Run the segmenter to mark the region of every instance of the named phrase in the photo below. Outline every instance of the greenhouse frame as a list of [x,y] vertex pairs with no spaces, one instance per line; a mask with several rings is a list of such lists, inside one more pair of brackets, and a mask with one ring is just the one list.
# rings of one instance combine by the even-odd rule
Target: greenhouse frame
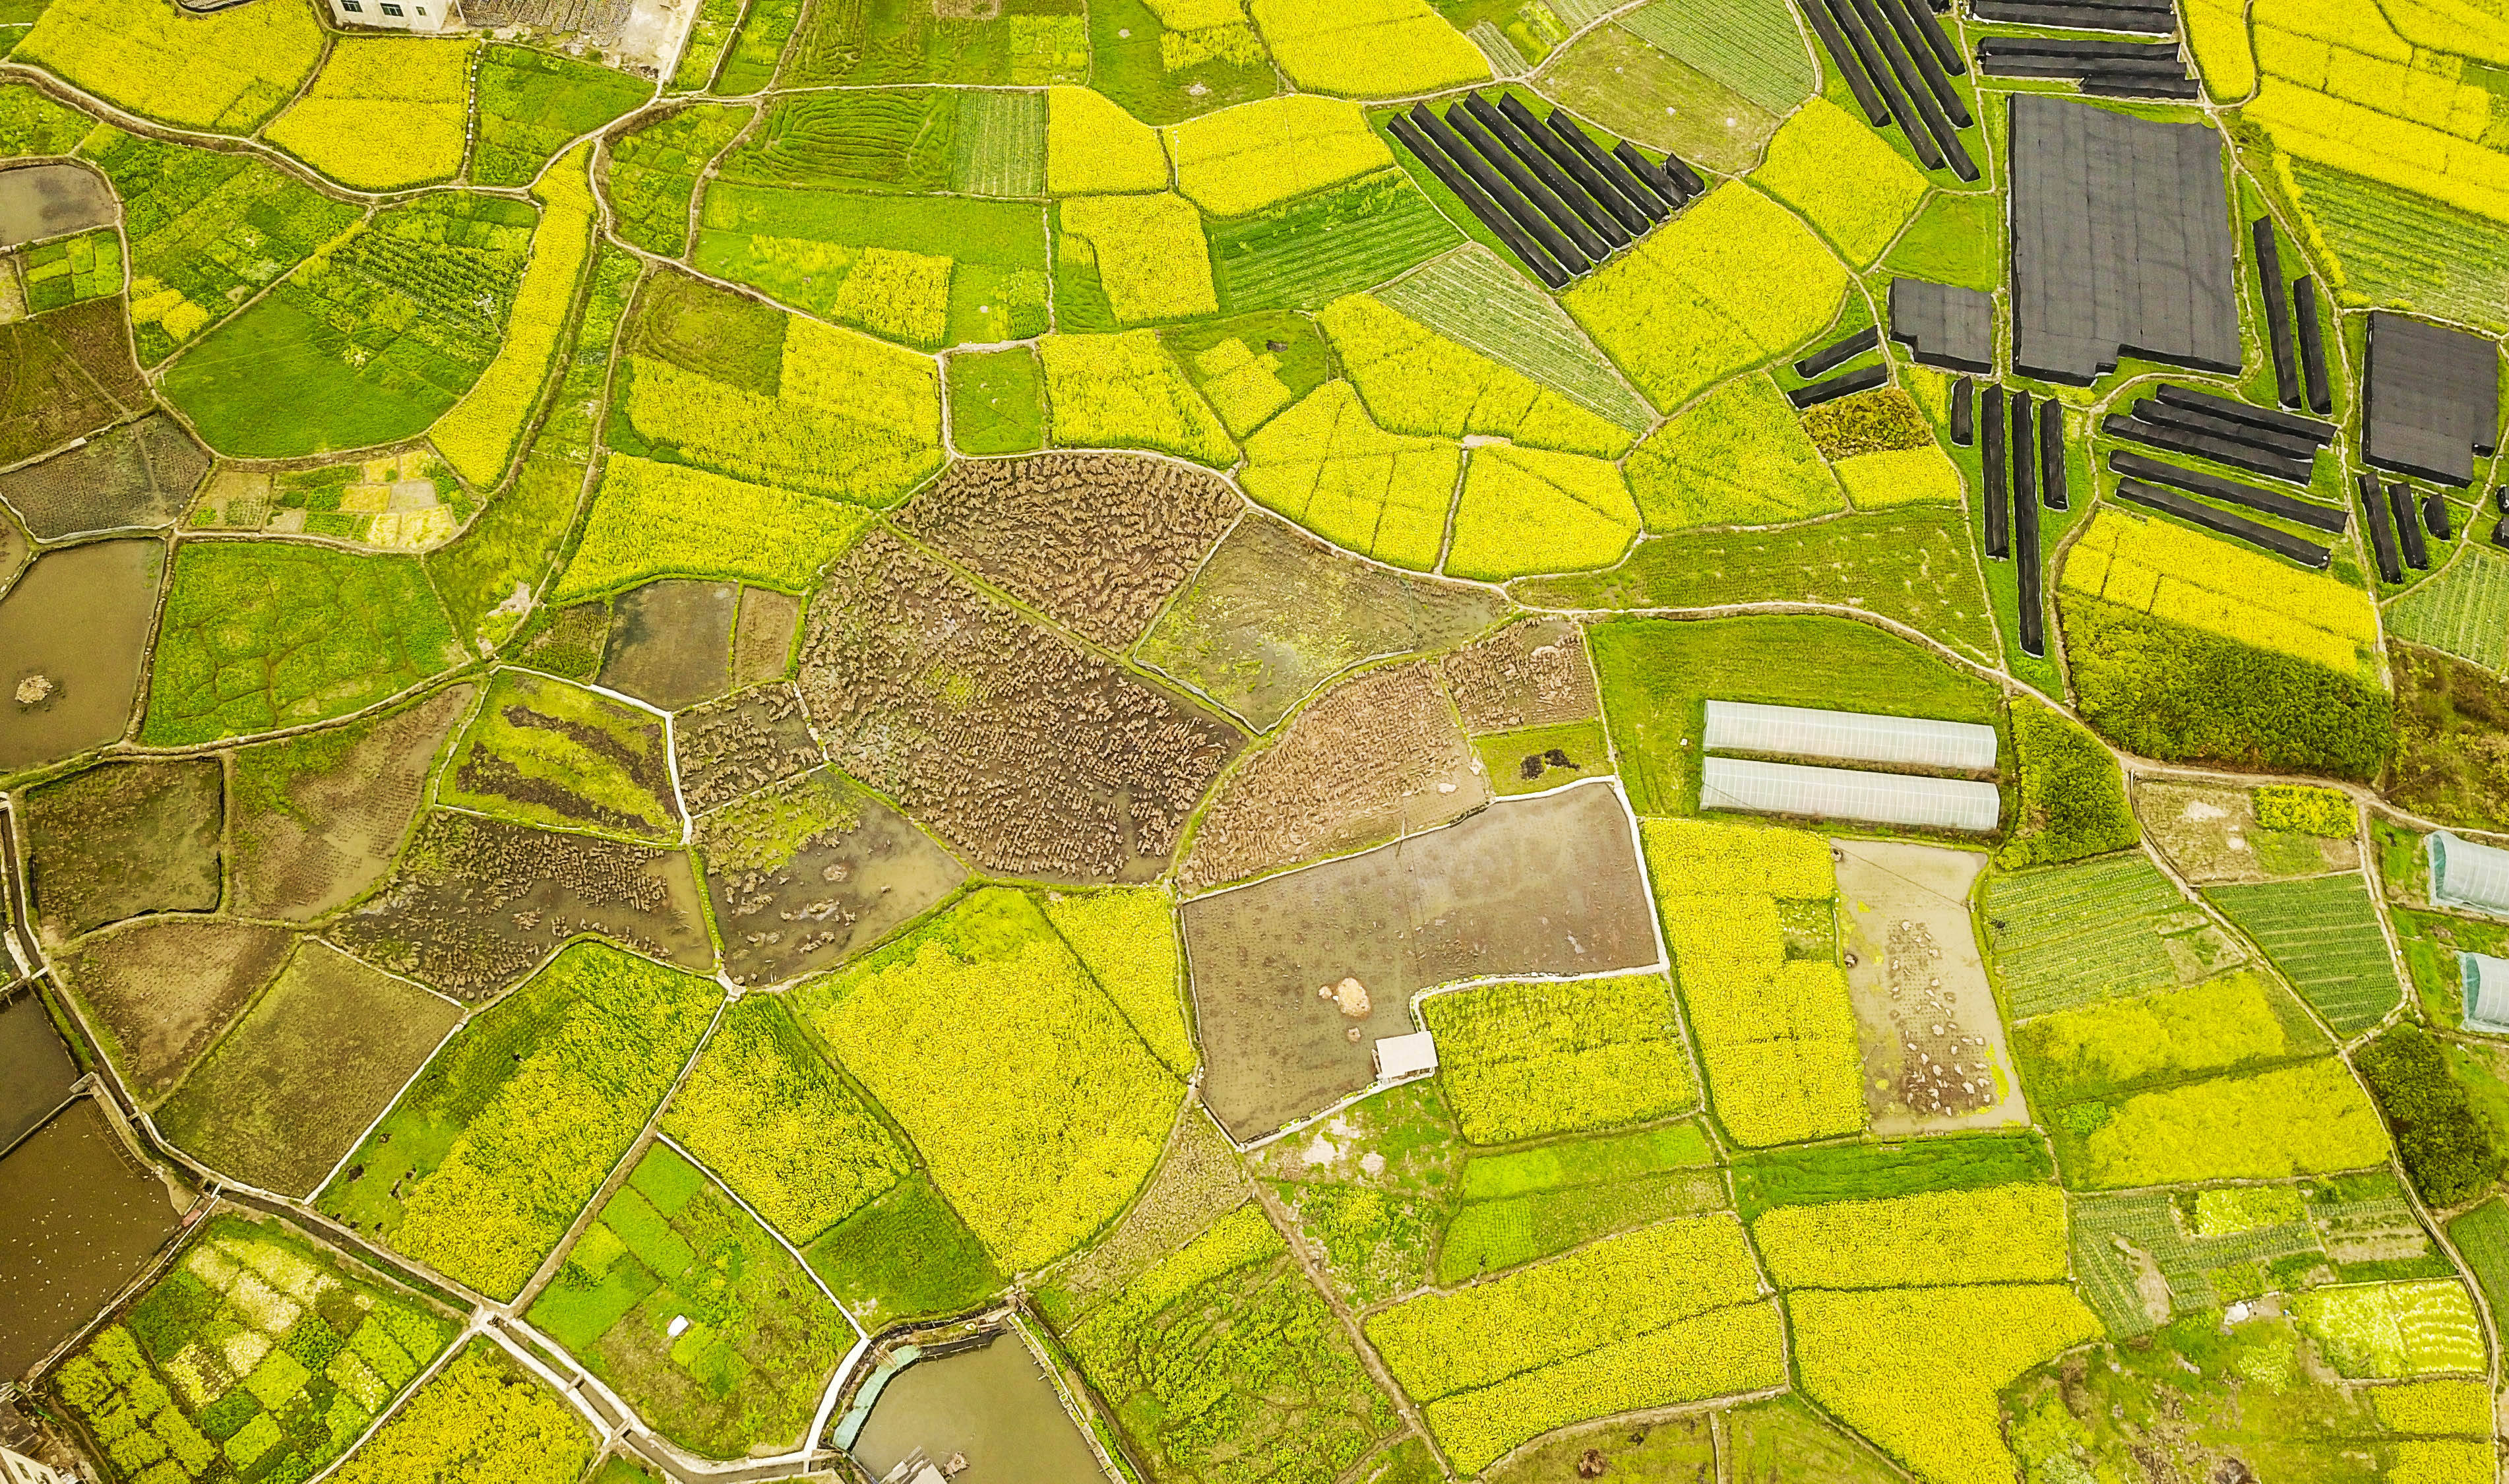
[[2429,898],[2433,906],[2458,909],[2509,919],[2509,851],[2465,840],[2445,830],[2427,835],[2425,846],[2429,879]]
[[2509,960],[2461,950],[2458,955],[2461,977],[2463,1003],[2462,1025],[2465,1030],[2509,1036]]
[[1995,728],[1987,724],[1710,699],[1705,704],[1704,749],[1713,752],[1744,752],[1974,771],[1995,769],[1999,743]]
[[1996,785],[1982,782],[1711,757],[1704,759],[1700,807],[1970,832],[1991,832],[1999,825],[2002,798]]

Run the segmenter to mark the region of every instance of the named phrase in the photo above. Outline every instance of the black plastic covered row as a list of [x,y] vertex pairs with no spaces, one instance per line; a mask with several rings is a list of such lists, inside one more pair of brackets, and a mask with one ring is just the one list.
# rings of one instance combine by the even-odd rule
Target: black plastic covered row
[[1878,326],[1867,326],[1799,359],[1793,364],[1797,375],[1808,380],[1819,378],[1862,354],[1877,349],[1881,343]]
[[1820,0],[1804,0],[1801,9],[1807,20],[1866,114],[1869,124],[1878,129],[1890,124],[1891,115],[1886,101],[1837,22]]
[[1986,555],[1991,558],[2009,558],[2010,550],[2005,475],[2005,430],[2003,398],[1999,388],[1989,384],[1980,389],[1982,477],[1986,506],[1985,532]]
[[1941,65],[1953,75],[1963,75],[1967,70],[1966,60],[1958,45],[1944,29],[1934,13],[1936,7],[1923,0],[1906,0],[1905,9]]
[[2263,454],[2306,464],[2319,450],[2311,441],[2278,430],[2266,429],[2206,410],[2191,409],[2153,399],[2135,405],[2130,411],[2140,420],[2200,435],[2225,439]]
[[2112,451],[2109,466],[2118,473],[2281,517],[2339,535],[2348,527],[2349,512],[2340,507],[2324,505],[2276,491],[2260,489],[2200,471],[2189,470],[2130,451]]
[[2020,56],[2031,56],[2095,58],[2158,58],[2183,67],[2183,57],[2176,44],[2075,39],[2029,36],[1994,35],[1983,38],[1978,45],[1979,57]]
[[2312,474],[2307,464],[2269,455],[2231,440],[2194,433],[2121,414],[2113,414],[2101,425],[2104,433],[2190,457],[2209,460],[2291,484],[2306,486]]
[[2297,408],[2301,405],[2301,390],[2289,302],[2289,290],[2281,267],[2277,241],[2271,217],[2259,217],[2251,224],[2252,240],[2262,294],[2264,299],[2278,400],[2284,407]]
[[1668,217],[1671,208],[1614,156],[1602,152],[1566,112],[1554,107],[1546,122],[1551,132],[1586,163],[1651,221],[1660,222]]
[[[1956,128],[1970,128],[1974,122],[1964,99],[1951,82],[1950,75],[1916,24],[1909,0],[1861,0],[1878,12],[1895,37],[1896,46],[1889,53],[1893,66],[1911,65],[1939,109]],[[1917,84],[1909,82],[1912,94]]]
[[2062,511],[2070,507],[2068,475],[2064,435],[2064,409],[2060,402],[2051,397],[2041,404],[2039,423],[2039,455],[2041,463],[2041,497],[2046,508]]
[[1406,115],[1394,115],[1388,122],[1389,131],[1416,156],[1483,224],[1515,252],[1520,261],[1552,289],[1566,288],[1572,277],[1483,190],[1472,175],[1461,167]]
[[2064,29],[2095,30],[2166,36],[2177,34],[2177,16],[2168,5],[2071,3],[2067,0],[1971,0],[1970,13],[1975,19]]
[[2301,358],[2309,409],[2322,416],[2332,414],[2333,403],[2316,290],[2313,276],[2303,276],[2293,284],[2296,338]]
[[2429,570],[2430,558],[2420,520],[2410,488],[2401,482],[2390,482],[2385,487],[2390,512],[2395,519],[2405,560],[2415,570]]
[[2033,397],[2026,390],[2015,389],[2010,393],[2009,431],[2012,498],[2016,515],[2025,507],[2035,507],[2039,500],[2039,464]]
[[1604,176],[1547,127],[1520,99],[1511,95],[1502,97],[1496,108],[1526,144],[1548,156],[1574,183],[1577,188],[1631,239],[1646,233],[1652,219],[1627,201]]
[[2337,428],[2330,423],[2273,409],[2262,408],[2231,398],[2182,386],[2165,385],[2154,393],[2154,399],[2165,404],[2209,412],[2262,428],[2293,434],[2322,448],[2332,443]]
[[1415,104],[1408,115],[1415,126],[1479,185],[1481,189],[1571,276],[1587,272],[1594,261],[1518,192],[1508,175],[1497,168],[1442,119],[1421,104]]
[[[1582,187],[1526,137],[1515,123],[1477,92],[1466,96],[1461,105],[1469,120],[1486,130],[1486,136],[1466,131],[1477,147],[1489,148],[1487,141],[1494,139],[1499,150],[1531,172],[1532,181],[1554,198],[1566,214],[1557,221],[1597,262],[1629,243],[1632,235],[1613,214],[1588,197]],[[1527,195],[1548,212],[1552,205],[1528,190]],[[1506,169],[1506,160],[1492,159]]]
[[2200,84],[2191,76],[2161,77],[2100,71],[2081,77],[2078,91],[2084,95],[2122,98],[2154,98],[2172,101],[2194,101],[2201,97]]
[[[1677,209],[1700,192],[1688,188],[1665,166],[1650,161],[1629,141],[1623,139],[1616,142],[1612,154],[1670,208]],[[1673,159],[1667,154],[1667,163]]]
[[2431,536],[2443,541],[2452,538],[2451,514],[2444,491],[2433,489],[2426,493],[2422,501],[2422,520]]
[[2089,57],[2050,53],[1981,53],[1978,59],[1979,72],[1988,77],[2048,79],[2088,79],[2095,76],[2146,78],[2163,82],[2186,79],[2185,63],[2176,57]]
[[2120,479],[2116,492],[2121,499],[2177,516],[2202,528],[2247,541],[2321,571],[2331,564],[2330,549],[2248,518],[2215,508],[2136,479]]
[[2402,582],[2404,575],[2389,507],[2377,476],[2365,470],[2357,474],[2356,487],[2371,535],[2374,553],[2382,580],[2392,584]]
[[1546,245],[1567,265],[1581,269],[1609,257],[1614,245],[1595,232],[1507,146],[1499,141],[1465,103],[1448,106],[1443,122],[1475,150],[1561,236],[1587,260],[1587,264],[1568,264],[1559,247],[1546,240]]
[[2014,543],[2018,588],[2019,638],[2022,650],[2036,658],[2045,654],[2041,570],[2039,503],[2036,489],[2030,394],[2016,389],[2011,394],[2012,539]]
[[1888,367],[1875,365],[1788,390],[1785,395],[1797,410],[1807,409],[1854,393],[1877,389],[1889,383]]
[[1891,121],[1895,123],[1925,169],[1942,169],[1946,163],[1936,142],[1913,105],[1898,76],[1892,71],[1851,0],[1807,0],[1808,5],[1823,6],[1880,93]]
[[1973,404],[1975,385],[1970,377],[1961,376],[1954,383],[1949,418],[1951,439],[1956,446],[1969,447],[1974,439],[1974,419]]

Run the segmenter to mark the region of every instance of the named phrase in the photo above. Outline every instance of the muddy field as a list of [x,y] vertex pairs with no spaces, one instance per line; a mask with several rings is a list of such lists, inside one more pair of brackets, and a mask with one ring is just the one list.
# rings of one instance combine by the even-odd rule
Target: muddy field
[[1242,1141],[1315,1112],[1370,1083],[1373,1040],[1413,1030],[1407,1000],[1416,989],[1482,977],[1580,975],[1647,967],[1660,961],[1651,904],[1638,864],[1630,820],[1613,788],[1593,784],[1518,801],[1500,801],[1460,823],[1366,853],[1190,901],[1181,913],[1207,1068],[1205,1097],[1221,1124]]
[[1224,722],[1045,633],[891,537],[876,532],[837,562],[805,629],[800,688],[835,761],[924,821],[980,867],[998,872],[1071,881],[1150,878],[1163,870],[1197,800],[1243,741]]
[[1267,730],[1321,683],[1352,664],[1460,643],[1494,622],[1505,610],[1500,599],[1479,589],[1427,577],[1399,575],[1338,552],[1275,516],[1258,509],[1248,514],[1214,552],[1199,575],[1142,641],[1135,657],[1202,691],[1258,730]]
[[2257,823],[2252,793],[2246,787],[2147,778],[2134,785],[2134,807],[2148,834],[2181,874],[2196,884],[2253,882],[2358,869],[2359,849],[2355,838],[2324,839],[2293,832],[2265,829]]
[[345,946],[377,965],[469,1001],[484,1000],[527,973],[578,932],[599,932],[638,950],[703,972],[713,955],[700,916],[697,886],[686,853],[438,811],[428,815],[386,888],[338,921],[334,933]]
[[162,528],[175,523],[212,462],[208,453],[171,417],[156,413],[92,438],[81,447],[0,476],[0,498],[14,507],[36,538],[50,542],[77,534],[131,528]]
[[178,1212],[166,1184],[127,1150],[93,1098],[83,1098],[58,1114],[0,1161],[0,1376],[16,1378],[71,1336],[141,1271],[151,1256],[176,1231]]
[[292,954],[275,982],[153,1116],[157,1127],[173,1144],[227,1174],[278,1193],[307,1198],[461,1018],[457,1006],[349,957],[319,941],[308,940]]
[[1094,642],[1118,651],[1133,643],[1243,510],[1243,503],[1222,480],[1207,472],[1135,455],[1050,453],[1029,458],[957,462],[901,514],[902,529]]
[[392,715],[328,733],[243,749],[235,757],[233,909],[243,915],[310,921],[345,906],[381,880],[424,802],[429,768],[476,694],[475,686],[460,684]]
[[1599,715],[1597,686],[1587,655],[1580,626],[1568,619],[1537,618],[1513,624],[1445,657],[1441,666],[1465,728],[1477,734],[1580,722]]
[[132,1095],[147,1103],[161,1098],[279,970],[293,937],[281,929],[209,919],[168,918],[138,924],[96,938],[55,960],[61,980],[108,1040],[108,1049]]
[[803,599],[774,590],[751,587],[742,590],[733,637],[732,683],[737,687],[783,677],[789,668],[793,644],[803,611]]
[[61,446],[151,406],[149,390],[134,361],[124,299],[117,294],[0,325],[0,465],[14,464]]
[[1834,839],[1850,990],[1855,1003],[1873,1131],[1886,1137],[2030,1123],[1972,925],[1969,895],[1987,860],[1984,854],[1921,844]]
[[94,168],[70,164],[37,164],[0,170],[0,249],[110,225],[119,217],[118,204],[110,188]]
[[695,835],[730,977],[741,984],[780,983],[833,965],[922,912],[965,880],[965,872],[950,855],[897,812],[830,770],[823,769],[738,801],[700,820]]
[[1422,662],[1371,672],[1339,685],[1299,714],[1271,748],[1249,759],[1227,778],[1201,823],[1178,876],[1187,889],[1208,887],[1416,832],[1447,822],[1488,801],[1490,792],[1458,726],[1434,666]]
[[730,688],[732,640],[740,589],[734,583],[673,579],[648,583],[619,595],[615,601],[599,680],[601,685],[667,710],[677,710],[720,695]]
[[13,515],[4,508],[0,508],[0,596],[5,596],[10,585],[34,558],[33,541]]
[[31,910],[47,942],[57,946],[98,927],[152,911],[213,911],[220,902],[224,785],[222,764],[215,757],[165,761],[103,763],[27,791],[24,798]]
[[[0,600],[0,772],[54,761],[119,739],[127,729],[139,686],[166,558],[166,542],[148,539],[96,542],[44,555]],[[60,622],[63,612],[81,615],[75,625]]]
[[673,743],[682,795],[692,813],[704,814],[748,794],[819,765],[825,760],[809,731],[802,697],[790,684],[760,686],[691,710],[674,718]]
[[4,1150],[45,1120],[66,1097],[79,1073],[38,992],[28,987],[0,1004],[0,1150]]

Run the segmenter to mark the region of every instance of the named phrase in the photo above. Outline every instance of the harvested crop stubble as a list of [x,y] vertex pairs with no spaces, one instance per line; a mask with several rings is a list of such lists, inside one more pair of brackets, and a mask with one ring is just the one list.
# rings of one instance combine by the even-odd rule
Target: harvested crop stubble
[[957,462],[900,515],[899,526],[1096,643],[1120,650],[1132,643],[1246,508],[1222,479],[1207,473],[1140,456],[1051,453],[1028,459]]
[[1845,509],[1842,492],[1797,415],[1768,375],[1756,372],[1727,382],[1648,436],[1624,466],[1647,531],[1660,533],[1709,525],[1772,525]]
[[1351,294],[1329,305],[1319,316],[1345,370],[1379,423],[1397,432],[1438,436],[1493,435],[1539,447],[1610,459],[1629,451],[1630,432],[1526,376],[1404,317],[1372,296]]
[[1881,1290],[1870,1292],[1802,1291],[1788,1299],[1797,1357],[1807,1394],[1934,1484],[2010,1484],[2018,1465],[2003,1440],[1998,1395],[2002,1388],[2069,1348],[2102,1334],[2098,1319],[2068,1287],[2053,1284]]
[[[469,72],[475,45],[469,38],[350,37],[337,40],[313,85],[265,131],[265,138],[343,184],[368,191],[394,190],[451,178],[462,169],[469,121]],[[377,147],[378,136],[389,131],[391,147]]]
[[1353,96],[1400,96],[1487,80],[1490,67],[1479,50],[1424,0],[1253,0],[1250,7],[1254,25],[1285,75],[1301,90]]
[[1770,141],[1766,162],[1749,177],[1754,184],[1801,211],[1854,268],[1869,267],[1914,213],[1928,191],[1927,179],[1875,130],[1825,97],[1815,97],[1792,116]]
[[2015,1184],[1976,1190],[1933,1192],[1887,1199],[1775,1206],[1752,1220],[1750,1234],[1779,1287],[1853,1289],[1995,1283],[2062,1282],[2069,1275],[2065,1195],[2053,1184]]
[[1441,666],[1466,730],[1475,734],[1578,722],[1596,716],[1599,698],[1581,629],[1570,619],[1536,619],[1511,625],[1447,656]]
[[1256,431],[1248,441],[1244,485],[1252,498],[1339,545],[1395,566],[1423,571],[1435,565],[1442,545],[1462,451],[1453,442],[1388,433],[1376,426],[1349,382],[1331,381]]
[[1443,568],[1455,575],[1496,580],[1531,575],[1606,567],[1620,560],[1638,532],[1640,516],[1618,468],[1602,460],[1528,447],[1492,444],[1473,449],[1454,518],[1453,539]]
[[843,975],[804,990],[801,1010],[918,1146],[935,1182],[1007,1270],[1032,1270],[1076,1248],[1119,1211],[1154,1167],[1183,1092],[1026,895],[994,888],[966,899],[947,916]]
[[1058,211],[1065,254],[1083,251],[1096,268],[1117,324],[1127,324],[1214,314],[1218,307],[1199,212],[1184,199],[1171,194],[1084,197],[1063,203]]
[[1165,129],[1164,134],[1176,161],[1177,189],[1194,204],[1217,217],[1239,217],[1393,165],[1392,151],[1369,128],[1359,104],[1305,94],[1291,94],[1246,104]]
[[2341,1061],[2328,1058],[2242,1077],[2230,1077],[2141,1094],[2110,1107],[2095,1103],[2087,1133],[2060,1127],[2059,1147],[2069,1183],[2082,1188],[2122,1188],[2211,1179],[2248,1178],[2266,1179],[2359,1169],[2378,1164],[2388,1156],[2388,1136],[2373,1104]]
[[587,258],[596,210],[586,170],[591,148],[587,143],[558,162],[533,192],[543,204],[543,216],[533,237],[531,258],[516,293],[504,343],[476,384],[431,430],[431,441],[467,482],[483,490],[497,486],[509,463],[566,338],[577,290]]
[[14,60],[44,65],[80,88],[122,107],[179,126],[232,132],[249,132],[290,98],[322,55],[323,29],[307,4],[282,3],[226,10],[206,16],[187,14],[169,0],[65,0],[46,8],[14,52]]
[[1223,723],[1051,636],[891,537],[875,533],[835,565],[810,612],[802,644],[801,687],[833,759],[862,781],[922,817],[981,866],[1007,873],[1097,880],[1156,874],[1173,853],[1187,815],[1241,741]]
[[1600,1415],[1778,1385],[1783,1374],[1776,1311],[1764,1302],[1740,1222],[1721,1214],[1674,1220],[1597,1242],[1566,1256],[1520,1269],[1456,1292],[1415,1298],[1368,1317],[1365,1331],[1405,1391],[1425,1404],[1430,1425],[1461,1467],[1477,1471],[1517,1444],[1553,1428]]
[[164,1095],[280,967],[290,944],[283,930],[189,915],[169,915],[90,940],[55,959],[62,985],[82,1009],[88,1023],[98,1031],[104,1054],[133,1096],[145,1103]]
[[2375,607],[2360,587],[2329,575],[2305,573],[2264,554],[2166,522],[2104,508],[2071,548],[2063,573],[2064,591],[2104,600],[2218,636],[2303,659],[2348,677],[2376,674],[2378,634]]
[[1793,214],[1741,182],[1728,182],[1562,296],[1565,307],[1660,410],[1669,413],[1723,377],[1773,359],[1798,347],[1831,321],[1851,279],[1846,268]]
[[806,1243],[908,1175],[912,1160],[858,1094],[805,1040],[777,997],[752,995],[732,1005],[663,1114],[661,1128],[701,1161],[766,1220],[797,1244]]
[[1559,983],[1530,983],[1479,986],[1423,1000],[1420,1011],[1440,1049],[1440,1074],[1466,1138],[1479,1144],[1503,1144],[1553,1133],[1607,1130],[1685,1111],[1696,1103],[1667,983],[1659,975]]
[[181,745],[325,720],[378,702],[454,664],[460,657],[447,619],[415,558],[353,554],[313,544],[222,540],[184,542],[177,553],[155,662],[143,737],[155,746]]
[[1133,118],[1119,104],[1087,88],[1060,87],[1047,90],[1046,191],[1055,196],[1164,191],[1170,183],[1170,167],[1158,131]]
[[1138,448],[1165,452],[1221,468],[1234,464],[1238,451],[1218,419],[1151,330],[1136,330],[1112,335],[1046,335],[1036,342],[1044,366],[1054,443],[1063,447]]
[[703,469],[615,453],[605,464],[580,544],[559,579],[549,601],[561,604],[622,589],[658,576],[729,577],[783,589],[806,588],[870,521],[872,513],[847,503],[729,477]]

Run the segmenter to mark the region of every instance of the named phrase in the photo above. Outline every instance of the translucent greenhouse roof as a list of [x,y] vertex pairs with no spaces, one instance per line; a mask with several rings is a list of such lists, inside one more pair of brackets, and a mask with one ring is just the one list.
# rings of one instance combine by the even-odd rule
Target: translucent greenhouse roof
[[1994,831],[2000,818],[2001,798],[1996,786],[1988,783],[1710,757],[1704,760],[1701,808],[1717,808],[1982,832]]
[[2454,907],[2509,918],[2509,851],[2466,841],[2445,830],[2429,835],[2426,844],[2429,872],[2429,896],[2434,906]]
[[1707,700],[1704,747],[1710,751],[1742,751],[1967,770],[1989,770],[1996,765],[1998,736],[1991,725],[1776,705]]
[[2468,952],[2458,953],[2462,982],[2464,1011],[2461,1022],[2467,1030],[2509,1035],[2509,960]]

